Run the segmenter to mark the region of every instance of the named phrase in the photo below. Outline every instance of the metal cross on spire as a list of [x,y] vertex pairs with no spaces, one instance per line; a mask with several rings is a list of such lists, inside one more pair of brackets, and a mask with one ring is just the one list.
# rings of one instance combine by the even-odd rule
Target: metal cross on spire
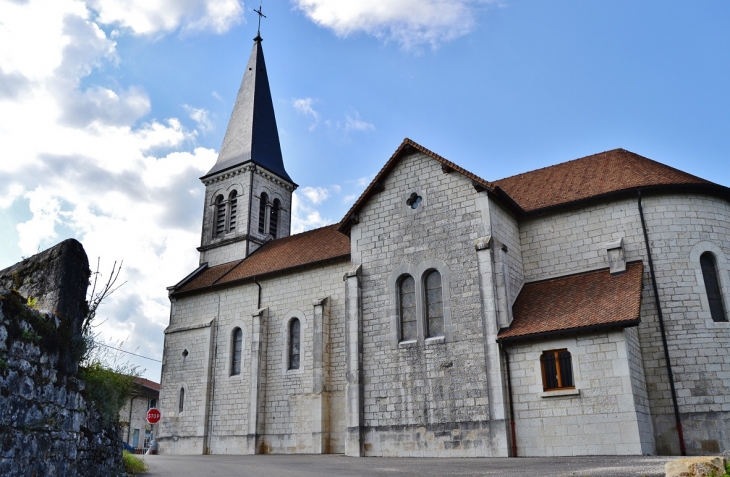
[[260,37],[260,33],[261,17],[266,18],[266,14],[265,16],[262,12],[262,1],[264,0],[261,0],[261,2],[260,6],[258,10],[254,9],[253,11],[257,13],[259,15],[258,24],[258,31],[257,36]]

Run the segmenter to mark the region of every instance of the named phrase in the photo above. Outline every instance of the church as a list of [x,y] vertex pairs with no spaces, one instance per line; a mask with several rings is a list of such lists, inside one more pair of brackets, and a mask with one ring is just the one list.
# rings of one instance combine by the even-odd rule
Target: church
[[498,180],[485,179],[409,139],[404,140],[339,223],[291,236],[292,193],[298,186],[285,170],[260,35],[255,40],[216,164],[201,180],[205,187],[199,267],[169,289],[170,323],[165,332],[160,401],[162,417],[156,437],[162,454],[343,453],[350,456],[461,457],[714,454],[730,448],[730,189],[620,148]]

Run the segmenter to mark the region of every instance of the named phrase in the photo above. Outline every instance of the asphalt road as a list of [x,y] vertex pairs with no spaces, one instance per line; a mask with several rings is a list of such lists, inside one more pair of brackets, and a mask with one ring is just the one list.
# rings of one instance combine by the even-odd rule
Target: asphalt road
[[340,455],[316,455],[180,456],[159,455],[144,457],[151,470],[144,477],[217,477],[260,476],[264,477],[365,476],[410,476],[427,477],[455,476],[466,477],[489,476],[571,477],[626,476],[647,477],[664,476],[665,463],[678,457],[645,457],[641,456],[619,457],[504,458],[486,459],[482,458],[444,459],[422,458],[351,458]]

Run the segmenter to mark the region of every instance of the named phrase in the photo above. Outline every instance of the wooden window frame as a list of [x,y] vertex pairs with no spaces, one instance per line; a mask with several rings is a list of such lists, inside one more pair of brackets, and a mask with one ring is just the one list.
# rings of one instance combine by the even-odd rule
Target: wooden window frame
[[[552,391],[571,390],[575,390],[575,373],[573,372],[572,355],[566,348],[561,349],[547,350],[542,352],[540,356],[540,363],[543,387],[543,391],[547,392]],[[548,382],[544,357],[550,355],[551,353],[555,364],[556,373],[557,387],[548,387]],[[559,354],[564,352],[570,354],[570,382],[573,383],[569,386],[564,386],[565,376],[563,376],[563,370],[560,364]]]

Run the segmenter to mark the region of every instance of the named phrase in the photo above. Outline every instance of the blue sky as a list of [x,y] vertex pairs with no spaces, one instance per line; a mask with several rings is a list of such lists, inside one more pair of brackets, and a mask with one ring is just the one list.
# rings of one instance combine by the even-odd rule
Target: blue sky
[[[439,0],[276,0],[263,4],[262,37],[286,167],[298,185],[293,226],[296,232],[337,221],[406,136],[487,179],[492,180],[614,148],[621,147],[730,187],[730,61],[730,5],[726,2],[627,2]],[[203,188],[198,179],[215,161],[256,31],[255,3],[232,0],[58,0],[51,3],[33,0],[0,0],[0,142],[4,152],[0,167],[0,268],[72,236],[82,241],[92,261],[102,257],[102,272],[116,260],[125,260],[124,285],[102,309],[101,339],[124,342],[123,349],[159,359],[169,311],[165,287],[178,281],[197,265]],[[131,358],[153,380],[159,379],[159,363]]]

